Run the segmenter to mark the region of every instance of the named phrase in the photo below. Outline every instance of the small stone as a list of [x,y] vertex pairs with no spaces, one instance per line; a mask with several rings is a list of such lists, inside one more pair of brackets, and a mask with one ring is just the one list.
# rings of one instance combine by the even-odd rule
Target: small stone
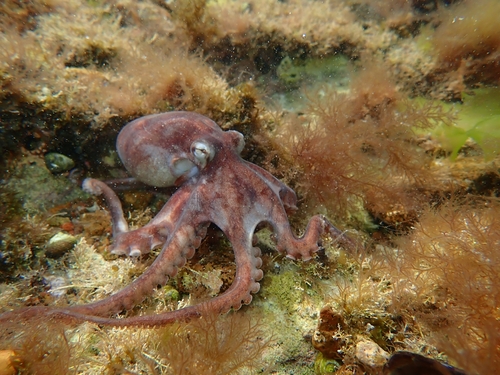
[[62,256],[63,254],[72,249],[77,242],[77,238],[73,236],[63,232],[59,232],[51,238],[45,246],[45,253],[48,257],[55,258]]
[[358,342],[356,346],[355,356],[358,361],[364,365],[373,368],[381,368],[387,361],[390,355],[374,342],[370,340],[365,339]]
[[73,160],[66,156],[58,153],[47,153],[44,158],[46,166],[50,172],[55,173],[61,173],[69,170],[74,168],[75,164]]
[[66,284],[67,286],[67,284],[66,280],[62,277],[58,276],[50,276],[46,278],[50,286],[50,290],[48,292],[52,295],[57,298],[59,298],[65,295],[67,291]]

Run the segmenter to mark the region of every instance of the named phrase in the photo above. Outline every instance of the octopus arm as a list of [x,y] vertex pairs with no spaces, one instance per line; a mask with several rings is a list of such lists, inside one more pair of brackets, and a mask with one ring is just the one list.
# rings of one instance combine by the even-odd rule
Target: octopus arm
[[260,256],[260,249],[252,247],[251,244],[239,244],[234,245],[234,249],[237,266],[235,280],[229,289],[221,295],[199,304],[187,307],[177,310],[158,314],[133,317],[121,319],[104,318],[100,317],[84,315],[74,311],[68,312],[68,317],[79,320],[92,322],[104,325],[128,327],[132,326],[151,327],[163,326],[174,322],[183,321],[187,321],[202,316],[208,312],[213,313],[225,313],[232,309],[237,310],[244,304],[249,304],[252,299],[252,293],[257,293],[261,287],[257,281],[262,278],[262,272],[259,268],[262,263]]
[[[188,259],[194,255],[195,249],[201,244],[201,239],[205,234],[206,225],[200,224],[197,229],[189,225],[184,225],[180,228],[176,228],[175,234],[169,238],[162,251],[150,267],[139,277],[126,287],[114,294],[97,302],[81,305],[71,306],[66,308],[32,307],[1,315],[0,322],[14,318],[29,318],[42,315],[58,319],[68,323],[80,323],[86,321],[94,322],[100,324],[114,326],[155,326],[163,323],[155,323],[156,316],[150,317],[127,318],[123,319],[109,318],[112,314],[127,310],[143,301],[146,296],[151,295],[155,288],[166,283],[168,278],[176,275],[178,268],[182,267]],[[194,314],[190,313],[182,313],[173,311],[175,316],[185,316],[186,319]],[[169,319],[164,322],[174,321],[176,318]]]
[[124,217],[121,203],[115,192],[105,183],[97,179],[87,178],[82,182],[82,189],[86,192],[98,196],[102,196],[106,203],[110,211],[113,225],[112,231],[114,237],[118,236],[121,233],[128,232],[128,224]]
[[322,243],[322,236],[327,233],[337,242],[348,250],[353,251],[356,247],[355,242],[347,236],[322,215],[315,215],[310,220],[303,235],[300,237],[295,236],[291,229],[288,221],[282,212],[278,210],[273,210],[270,222],[274,229],[277,242],[277,249],[281,252],[286,252],[287,256],[292,259],[301,259],[305,261],[310,260],[319,249]]
[[[234,282],[226,292],[214,298],[202,303],[177,310],[151,315],[146,315],[120,319],[105,317],[113,312],[130,309],[134,305],[138,303],[159,284],[164,284],[167,278],[165,272],[172,276],[177,272],[177,267],[181,267],[187,258],[194,253],[194,246],[199,243],[196,239],[192,241],[191,250],[184,250],[178,255],[179,246],[185,248],[185,236],[190,237],[189,233],[184,233],[184,235],[178,236],[164,249],[150,268],[130,285],[119,292],[103,300],[86,305],[70,307],[65,309],[41,307],[30,308],[1,316],[0,320],[26,318],[43,314],[70,323],[79,323],[87,321],[106,326],[127,327],[135,326],[146,327],[157,327],[180,321],[188,321],[208,313],[225,313],[232,309],[237,310],[244,304],[249,304],[252,299],[252,294],[258,292],[260,288],[258,281],[264,276],[260,268],[262,264],[260,249],[252,246],[249,241],[242,241],[232,240],[237,268]],[[176,251],[171,251],[174,246]]]
[[176,219],[182,209],[186,195],[191,194],[187,189],[181,190],[174,194],[169,201],[155,217],[152,221],[145,226],[141,228],[129,231],[128,225],[124,217],[122,206],[118,197],[114,191],[105,183],[95,179],[87,178],[83,183],[82,187],[86,191],[95,195],[102,196],[111,214],[113,226],[113,245],[111,249],[111,253],[119,255],[138,256],[148,253],[154,248],[165,243],[170,233],[172,233]]

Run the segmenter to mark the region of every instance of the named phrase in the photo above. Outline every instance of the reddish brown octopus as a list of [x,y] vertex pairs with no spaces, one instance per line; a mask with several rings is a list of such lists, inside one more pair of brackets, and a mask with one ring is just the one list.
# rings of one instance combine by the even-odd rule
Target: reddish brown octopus
[[[291,258],[309,260],[319,248],[322,234],[327,233],[347,243],[351,242],[324,217],[319,215],[312,217],[303,236],[298,239],[292,231],[285,211],[295,209],[296,197],[295,192],[263,169],[240,158],[244,144],[243,135],[235,131],[222,131],[216,123],[204,116],[189,112],[169,112],[139,118],[126,125],[118,135],[117,149],[124,166],[135,179],[155,187],[178,186],[177,190],[153,220],[144,227],[129,232],[118,197],[108,184],[88,177],[83,183],[83,189],[93,194],[103,196],[111,212],[113,224],[113,253],[136,256],[149,252],[152,248],[162,245],[162,250],[150,267],[127,287],[97,302],[66,307],[30,307],[5,313],[0,316],[0,322],[47,315],[68,322],[88,321],[111,326],[158,326],[181,320],[185,321],[209,312],[223,313],[251,302],[253,293],[258,293],[263,275],[260,249],[252,245],[254,232],[259,224],[264,223],[270,225],[275,235],[277,249]],[[234,282],[226,292],[200,304],[158,314],[117,319],[110,317],[139,303],[159,285],[164,285],[192,256],[204,237],[209,223],[215,224],[225,235],[233,247],[236,266]]]

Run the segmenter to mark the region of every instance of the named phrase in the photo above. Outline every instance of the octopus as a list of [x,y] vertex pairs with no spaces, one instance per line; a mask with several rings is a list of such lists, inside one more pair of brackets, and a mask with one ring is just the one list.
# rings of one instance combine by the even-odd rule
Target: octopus
[[[111,252],[115,254],[137,257],[161,246],[162,250],[145,272],[123,289],[101,300],[87,304],[64,307],[37,306],[4,313],[0,320],[46,315],[69,322],[91,321],[102,325],[156,327],[179,321],[188,321],[207,313],[224,313],[250,303],[253,295],[258,292],[263,275],[260,249],[254,245],[254,232],[266,223],[273,231],[277,250],[292,259],[310,260],[320,247],[322,236],[328,234],[348,246],[353,242],[330,223],[324,216],[316,215],[311,218],[303,235],[299,238],[292,232],[287,213],[296,210],[297,197],[293,190],[262,168],[241,158],[240,154],[244,147],[244,136],[235,130],[224,131],[211,119],[196,113],[177,111],[138,118],[125,126],[117,137],[117,150],[122,163],[135,181],[156,187],[176,186],[177,189],[157,215],[146,226],[130,231],[119,199],[109,184],[89,177],[82,182],[83,189],[104,199],[111,213],[113,240]],[[131,309],[176,274],[195,253],[206,233],[209,223],[215,224],[230,241],[234,254],[236,269],[233,283],[225,292],[204,302],[176,310],[150,315],[114,318],[113,315]]]

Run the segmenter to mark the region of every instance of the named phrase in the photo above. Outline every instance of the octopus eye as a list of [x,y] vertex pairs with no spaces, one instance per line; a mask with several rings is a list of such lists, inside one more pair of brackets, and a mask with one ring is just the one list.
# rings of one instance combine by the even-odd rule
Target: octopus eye
[[208,161],[212,160],[215,154],[214,148],[209,144],[204,141],[194,141],[191,146],[191,151],[198,164],[201,169],[205,167]]

